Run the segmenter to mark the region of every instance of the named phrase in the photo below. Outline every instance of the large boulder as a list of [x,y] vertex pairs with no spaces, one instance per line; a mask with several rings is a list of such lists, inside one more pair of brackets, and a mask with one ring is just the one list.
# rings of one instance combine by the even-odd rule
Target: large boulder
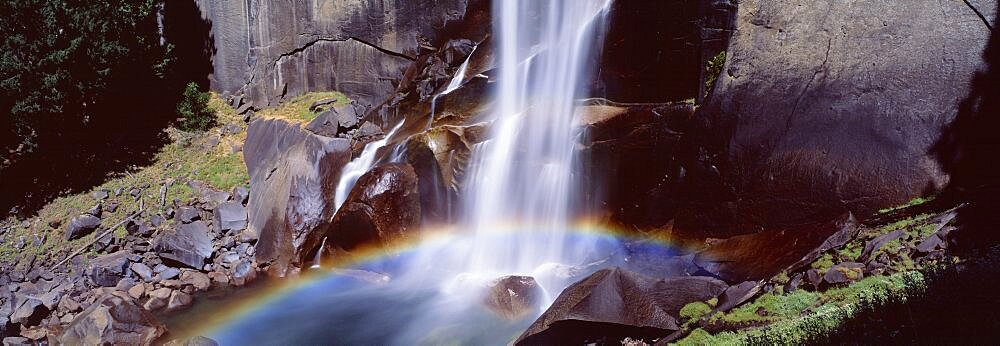
[[[753,229],[799,224],[804,221],[828,219],[849,210],[863,219],[883,207],[895,205],[941,186],[947,179],[928,152],[944,128],[956,115],[960,102],[969,91],[969,82],[981,61],[980,56],[990,31],[967,1],[901,3],[887,0],[853,0],[804,4],[797,0],[747,0],[739,3],[737,28],[729,46],[728,57],[713,94],[698,113],[708,131],[692,135],[715,153],[729,196],[718,196],[730,202],[728,212],[744,223],[730,229],[731,233]],[[993,5],[981,6],[988,12]]]
[[[350,251],[358,246],[368,244],[382,244],[405,238],[409,232],[419,227],[421,220],[420,198],[416,173],[409,164],[383,164],[376,167],[360,177],[346,200],[334,218],[324,236],[328,239],[328,243],[331,247]],[[314,250],[319,247],[322,238],[318,236],[308,240],[305,246]]]
[[201,269],[214,252],[209,228],[201,221],[196,221],[189,224],[183,224],[179,225],[173,230],[169,230],[162,233],[158,238],[154,240],[153,249],[162,259],[197,269]]
[[302,129],[299,125],[276,119],[262,119],[251,122],[244,150],[252,190],[247,206],[249,221],[247,232],[258,239],[255,256],[258,263],[274,275],[285,275],[290,268],[301,265],[302,245],[307,236],[324,227],[333,216],[335,208],[333,198],[342,168],[351,158],[350,140],[316,135]]
[[490,310],[508,320],[518,320],[524,317],[534,314],[539,308],[544,298],[544,292],[535,279],[529,276],[504,276],[491,283],[483,302]]
[[115,287],[121,279],[126,276],[129,266],[129,252],[125,250],[98,257],[90,261],[89,265],[86,272],[91,281],[98,286],[109,287]]
[[516,344],[582,344],[599,340],[621,340],[627,337],[649,340],[663,337],[679,329],[677,322],[679,312],[683,306],[691,302],[708,300],[721,294],[728,286],[722,281],[707,277],[685,277],[657,279],[617,268],[607,268],[599,271],[565,289],[546,312],[533,323],[517,340]]
[[253,0],[232,2],[198,1],[204,17],[210,25],[214,42],[213,58],[214,72],[210,75],[213,89],[228,93],[243,92],[257,109],[276,104],[283,98],[319,90],[339,90],[365,105],[374,104],[392,92],[410,62],[440,37],[439,33],[450,23],[461,19],[465,14],[468,0],[433,1],[429,0],[388,2],[371,0],[340,2],[298,2],[290,4],[271,0]]
[[109,344],[148,345],[165,333],[166,327],[146,311],[133,303],[124,293],[116,292],[105,296],[81,313],[69,324],[58,338],[58,343],[68,345],[84,345]]
[[71,240],[78,239],[91,233],[101,225],[101,218],[88,214],[83,214],[76,217],[72,218],[65,232],[65,240]]
[[247,211],[245,207],[239,202],[227,202],[219,204],[213,211],[214,225],[220,232],[235,231],[240,231],[246,228],[248,222]]

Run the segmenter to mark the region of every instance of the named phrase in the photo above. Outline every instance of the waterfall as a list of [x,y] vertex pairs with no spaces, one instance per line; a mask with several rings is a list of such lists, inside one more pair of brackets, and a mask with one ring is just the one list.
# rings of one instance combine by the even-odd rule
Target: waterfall
[[429,129],[435,119],[436,107],[436,101],[438,97],[449,94],[460,87],[464,81],[470,61],[475,51],[478,46],[473,46],[473,47],[469,54],[460,66],[453,77],[446,86],[444,91],[433,96],[431,100],[431,111],[427,128]]
[[[586,250],[566,243],[565,238],[577,186],[573,177],[575,133],[573,128],[575,100],[581,96],[581,85],[589,82],[588,60],[601,47],[597,39],[611,0],[511,0],[494,2],[494,32],[498,34],[499,70],[495,116],[491,139],[474,148],[471,176],[465,197],[468,227],[476,234],[468,271],[511,272],[527,272],[542,264],[583,258]],[[530,225],[535,233],[528,242],[510,236],[506,242],[487,237],[492,228],[510,221]]]
[[386,134],[382,139],[372,142],[366,144],[361,155],[349,162],[343,169],[335,191],[335,210],[339,210],[342,205],[346,200],[351,190],[356,182],[360,177],[371,169],[375,161],[378,150],[385,146],[393,135],[402,127],[404,121],[400,121],[397,125]]

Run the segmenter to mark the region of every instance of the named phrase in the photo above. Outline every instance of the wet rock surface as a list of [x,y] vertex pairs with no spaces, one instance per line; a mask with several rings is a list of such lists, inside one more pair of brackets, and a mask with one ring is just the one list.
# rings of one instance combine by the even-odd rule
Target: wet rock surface
[[[421,223],[420,198],[416,173],[409,164],[384,164],[374,168],[359,178],[350,194],[332,221],[328,229],[323,236],[327,238],[330,245],[348,250],[363,244],[388,242],[405,238],[408,232],[415,231]],[[318,248],[321,238],[305,244],[316,244],[309,248]]]
[[718,296],[728,287],[724,282],[709,277],[686,277],[657,279],[617,268],[611,268],[598,271],[586,278],[566,288],[547,311],[524,332],[515,343],[524,344],[580,343],[604,338],[619,340],[630,337],[650,340],[663,337],[679,329],[677,321],[679,311],[684,305],[696,301],[703,301]]
[[251,182],[251,193],[247,206],[248,217],[247,238],[259,239],[255,259],[273,274],[283,275],[299,264],[299,260],[303,257],[301,244],[333,217],[334,208],[333,199],[328,197],[334,195],[341,169],[351,158],[350,142],[345,139],[337,139],[316,135],[303,130],[298,126],[279,119],[256,120],[250,125],[244,151]]
[[535,313],[538,309],[544,297],[543,289],[538,284],[535,279],[529,276],[505,276],[494,281],[489,287],[483,302],[490,310],[508,320],[517,320]]

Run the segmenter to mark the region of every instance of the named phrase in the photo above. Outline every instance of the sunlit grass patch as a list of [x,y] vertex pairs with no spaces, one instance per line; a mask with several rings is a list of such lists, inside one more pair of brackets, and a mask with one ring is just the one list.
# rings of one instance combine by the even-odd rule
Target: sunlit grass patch
[[277,118],[299,122],[307,122],[315,119],[322,110],[312,111],[308,107],[317,101],[330,98],[336,98],[337,101],[329,105],[324,106],[323,109],[329,109],[331,106],[349,104],[350,100],[345,95],[339,92],[332,91],[330,92],[314,92],[295,97],[283,103],[275,108],[263,110],[257,114],[265,118]]

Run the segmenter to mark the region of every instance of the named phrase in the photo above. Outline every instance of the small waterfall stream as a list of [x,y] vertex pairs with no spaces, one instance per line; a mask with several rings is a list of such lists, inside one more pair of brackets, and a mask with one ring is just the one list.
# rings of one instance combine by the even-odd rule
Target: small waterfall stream
[[381,139],[373,142],[367,143],[359,156],[351,161],[343,168],[340,179],[335,190],[335,209],[339,210],[347,198],[352,188],[359,178],[371,169],[375,162],[377,152],[388,143],[391,138],[402,126],[405,122],[401,121],[396,125]]

